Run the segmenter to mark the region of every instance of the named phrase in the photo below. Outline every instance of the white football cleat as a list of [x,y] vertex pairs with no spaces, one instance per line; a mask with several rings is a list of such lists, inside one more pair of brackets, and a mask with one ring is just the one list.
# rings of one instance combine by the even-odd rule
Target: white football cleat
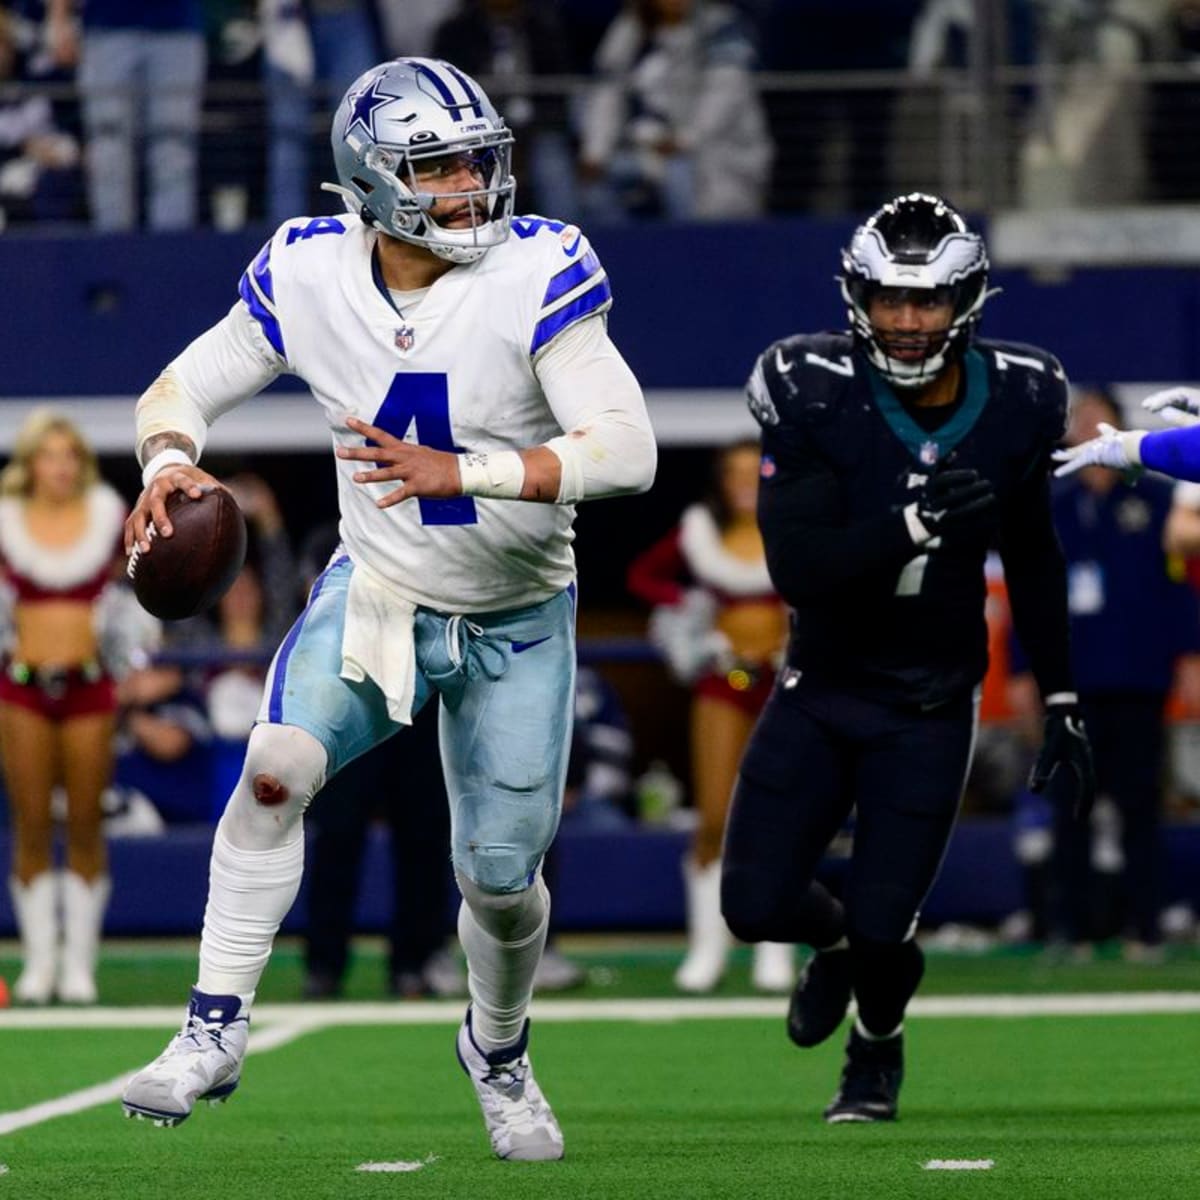
[[210,995],[193,988],[184,1026],[159,1057],[129,1080],[121,1100],[126,1116],[152,1120],[156,1126],[172,1127],[187,1119],[197,1101],[222,1102],[237,1088],[248,1039],[249,1020],[240,997]]
[[528,1055],[529,1021],[525,1022],[520,1039],[515,1045],[486,1053],[477,1046],[472,1033],[472,1015],[469,1007],[457,1039],[457,1052],[460,1063],[475,1087],[493,1150],[498,1158],[517,1161],[540,1161],[561,1159],[564,1152],[563,1134],[534,1077]]

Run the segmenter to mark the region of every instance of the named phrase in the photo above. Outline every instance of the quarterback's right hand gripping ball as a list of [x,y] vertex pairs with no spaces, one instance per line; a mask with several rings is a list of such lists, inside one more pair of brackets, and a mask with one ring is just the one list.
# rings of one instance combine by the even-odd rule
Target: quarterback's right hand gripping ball
[[245,520],[231,493],[223,487],[207,488],[199,499],[192,499],[183,491],[172,492],[164,502],[173,530],[172,537],[162,537],[152,524],[147,527],[149,550],[143,551],[135,545],[125,570],[139,602],[151,614],[166,621],[191,617],[213,606],[230,587],[244,565],[247,541]]

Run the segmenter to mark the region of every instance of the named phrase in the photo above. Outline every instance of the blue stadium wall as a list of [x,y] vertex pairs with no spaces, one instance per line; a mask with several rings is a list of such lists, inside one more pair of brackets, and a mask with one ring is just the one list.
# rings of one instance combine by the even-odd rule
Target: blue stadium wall
[[[101,237],[0,237],[0,397],[137,394],[190,337],[223,314],[235,298],[237,279],[267,234],[258,233]],[[767,342],[793,331],[842,327],[845,318],[834,280],[850,221],[793,220],[740,226],[642,226],[597,228],[591,237],[608,270],[617,296],[611,328],[647,388],[727,388],[741,385],[755,356]],[[1080,269],[1048,282],[1021,271],[994,271],[994,283],[1004,290],[988,304],[984,329],[989,336],[1038,343],[1058,353],[1073,380],[1148,381],[1200,379],[1200,275],[1194,270],[1164,268]]]

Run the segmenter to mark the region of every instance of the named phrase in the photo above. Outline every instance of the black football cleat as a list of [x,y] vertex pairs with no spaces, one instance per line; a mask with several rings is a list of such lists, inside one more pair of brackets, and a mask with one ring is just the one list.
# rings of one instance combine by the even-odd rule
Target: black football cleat
[[899,1033],[885,1040],[871,1041],[863,1037],[853,1028],[847,1041],[846,1058],[839,1089],[824,1113],[825,1120],[830,1123],[891,1121],[897,1118],[898,1097],[904,1073],[903,1058],[903,1035]]
[[837,949],[817,953],[808,961],[792,992],[787,1015],[787,1030],[789,1038],[798,1046],[808,1048],[820,1044],[838,1030],[847,1012],[852,991],[850,953],[849,949]]

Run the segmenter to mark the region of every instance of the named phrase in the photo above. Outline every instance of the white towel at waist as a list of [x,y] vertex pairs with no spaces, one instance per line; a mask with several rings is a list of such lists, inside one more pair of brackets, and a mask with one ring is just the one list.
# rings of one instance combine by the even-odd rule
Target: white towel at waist
[[411,724],[416,672],[414,630],[416,606],[385,586],[356,563],[350,582],[347,596],[340,677],[356,683],[370,677],[385,696],[389,718],[399,724]]

